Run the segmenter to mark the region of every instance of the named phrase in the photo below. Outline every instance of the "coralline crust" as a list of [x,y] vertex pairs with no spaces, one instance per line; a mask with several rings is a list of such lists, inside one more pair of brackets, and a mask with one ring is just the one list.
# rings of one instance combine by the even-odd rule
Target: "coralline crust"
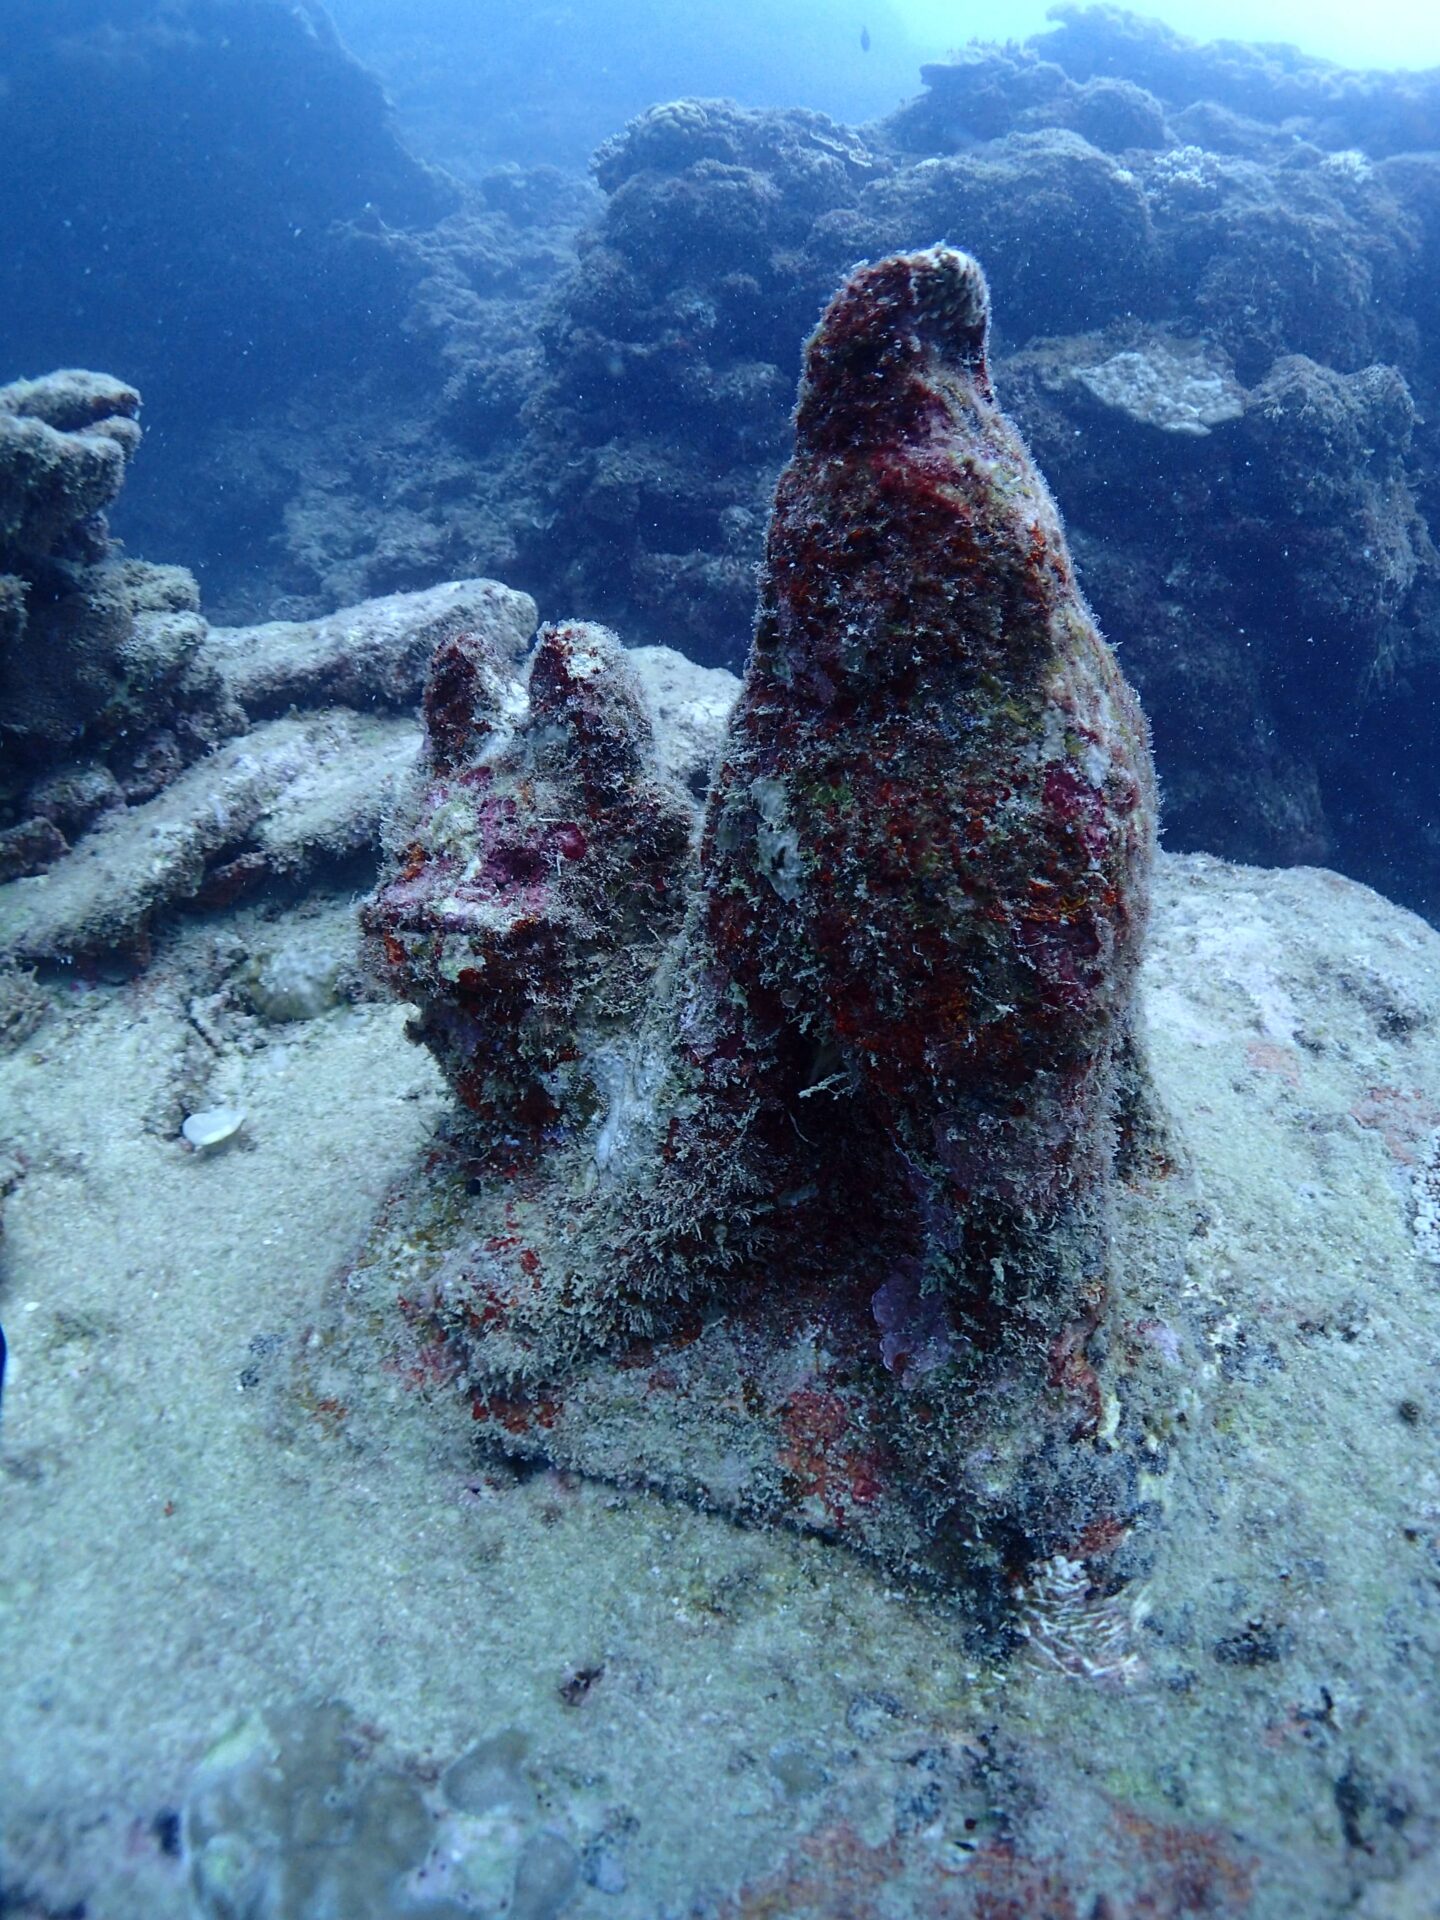
[[408,1319],[427,1365],[463,1382],[476,1421],[506,1449],[698,1499],[746,1516],[836,1531],[908,1575],[990,1592],[1036,1559],[1114,1554],[1136,1518],[1141,1389],[1101,1375],[1117,1273],[1111,1230],[1117,1155],[1132,1186],[1166,1171],[1131,1031],[1131,1000],[1146,915],[1157,800],[1144,718],[1081,597],[1053,501],[990,389],[987,284],[973,258],[942,246],[860,268],[833,299],[807,349],[792,458],[775,495],[753,649],[693,854],[655,775],[648,724],[612,637],[582,626],[545,630],[521,684],[453,640],[435,658],[426,702],[431,763],[409,852],[366,916],[387,968],[474,1119],[437,1158],[425,1193],[406,1197],[403,1249],[383,1232],[371,1257],[397,1267]]

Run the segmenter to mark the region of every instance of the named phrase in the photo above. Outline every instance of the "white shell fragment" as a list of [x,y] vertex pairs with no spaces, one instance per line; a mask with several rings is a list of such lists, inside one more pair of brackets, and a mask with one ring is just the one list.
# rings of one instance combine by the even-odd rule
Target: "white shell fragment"
[[184,1139],[196,1152],[203,1153],[217,1149],[231,1140],[244,1124],[246,1116],[242,1110],[228,1106],[222,1106],[188,1115],[183,1121],[181,1131]]

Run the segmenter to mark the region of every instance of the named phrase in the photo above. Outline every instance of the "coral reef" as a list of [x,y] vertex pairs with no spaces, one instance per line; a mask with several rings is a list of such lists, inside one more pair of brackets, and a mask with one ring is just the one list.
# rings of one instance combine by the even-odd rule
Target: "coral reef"
[[[1144,720],[1078,593],[1055,506],[990,391],[987,286],[973,258],[942,246],[857,271],[831,303],[807,350],[793,458],[776,492],[752,654],[707,802],[692,882],[687,889],[688,808],[658,780],[645,717],[619,648],[597,628],[547,628],[519,679],[482,642],[459,635],[436,653],[426,694],[427,752],[415,812],[397,838],[398,870],[364,910],[378,965],[469,1109],[458,1164],[443,1160],[407,1225],[401,1283],[419,1338],[438,1341],[504,1445],[609,1474],[627,1453],[665,1482],[754,1515],[837,1529],[908,1574],[988,1588],[1033,1558],[1115,1552],[1138,1503],[1128,1448],[1096,1445],[1103,1397],[1097,1336],[1110,1305],[1113,1159],[1122,1128],[1137,1170],[1147,1096],[1130,1029],[1130,1002],[1146,909],[1156,803]],[[633,1405],[637,1363],[666,1376],[670,1410],[641,1423]],[[444,1218],[451,1247],[438,1267],[413,1266]]]
[[[742,664],[771,491],[785,457],[796,344],[851,263],[947,238],[984,258],[1003,323],[996,356],[1011,410],[1054,486],[1090,596],[1146,701],[1167,790],[1171,843],[1266,863],[1326,859],[1426,912],[1437,912],[1434,743],[1423,721],[1440,691],[1439,431],[1440,207],[1434,76],[1349,73],[1283,50],[1197,44],[1110,7],[1074,8],[1024,45],[980,46],[925,68],[923,93],[886,120],[851,129],[817,113],[690,99],[655,105],[597,151],[593,186],[551,168],[504,165],[466,185],[418,168],[388,129],[375,87],[319,22],[273,0],[186,0],[184,52],[160,30],[158,0],[37,10],[11,80],[10,167],[49,180],[46,152],[83,158],[85,189],[62,166],[44,208],[45,255],[26,227],[8,262],[15,298],[0,302],[0,361],[37,364],[26,316],[45,320],[45,352],[99,353],[134,376],[177,459],[150,459],[124,498],[125,525],[140,552],[185,551],[226,621],[315,617],[360,600],[487,571],[533,593],[545,611],[579,607],[634,642],[684,644],[709,665]],[[160,231],[96,191],[161,163],[195,185]],[[235,179],[205,159],[234,145],[231,111],[264,133]],[[478,144],[534,111],[547,82],[529,75]],[[295,109],[294,74],[323,102],[328,146]],[[96,290],[83,339],[68,333],[75,286]],[[207,289],[156,324],[171,287]],[[125,109],[100,120],[90,106],[102,82]],[[363,180],[333,164],[339,150],[361,154]],[[216,480],[198,501],[190,477],[198,461]],[[1208,432],[1181,443],[1196,408]]]
[[[606,209],[544,326],[545,366],[528,417],[539,511],[521,544],[527,583],[593,610],[633,640],[685,630],[701,658],[738,663],[748,630],[748,568],[761,549],[765,502],[782,457],[791,333],[850,262],[947,236],[985,259],[1002,325],[997,362],[1015,416],[1052,481],[1102,624],[1120,642],[1154,723],[1173,843],[1260,861],[1330,860],[1426,910],[1436,910],[1432,754],[1414,722],[1437,694],[1434,448],[1437,194],[1433,151],[1393,157],[1376,101],[1432,87],[1424,76],[1352,76],[1297,59],[1197,47],[1147,23],[1092,8],[1023,47],[981,47],[925,71],[926,92],[884,124],[854,131],[802,116],[690,100],[651,110],[596,156]],[[1224,399],[1192,446],[1180,441],[1190,410]],[[1146,406],[1124,397],[1135,377],[1149,386]],[[1343,707],[1351,725],[1316,722]]]
[[1059,25],[1030,42],[1040,62],[1052,62],[1085,91],[1116,73],[1182,114],[1198,107],[1232,117],[1232,125],[1283,125],[1296,136],[1325,150],[1361,149],[1377,158],[1440,145],[1440,71],[1349,71],[1285,45],[1251,45],[1229,40],[1200,45],[1154,19],[1111,5],[1081,5],[1065,0],[1051,12]]
[[[774,479],[784,459],[796,340],[803,338],[846,261],[815,266],[803,249],[813,223],[849,206],[882,163],[859,135],[813,112],[746,112],[727,103],[685,100],[654,107],[598,151],[595,170],[608,199],[604,221],[581,239],[582,259],[545,321],[543,379],[531,415],[530,456],[541,513],[525,557],[569,603],[592,607],[632,638],[661,639],[680,629],[695,657],[739,667],[751,619],[754,579]],[[593,561],[602,545],[611,559],[604,579]]]
[[64,836],[109,803],[146,796],[233,723],[218,678],[202,657],[206,630],[193,577],[181,569],[125,560],[109,542],[106,518],[140,439],[138,392],[106,375],[68,371],[0,388],[0,732],[6,755],[0,778],[0,809],[16,822],[4,839],[10,872],[39,870],[65,851]]

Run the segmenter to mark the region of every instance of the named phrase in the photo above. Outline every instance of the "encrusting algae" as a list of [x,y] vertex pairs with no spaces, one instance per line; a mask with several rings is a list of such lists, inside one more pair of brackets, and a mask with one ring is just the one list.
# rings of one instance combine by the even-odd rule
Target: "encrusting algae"
[[737,1513],[839,1533],[907,1575],[975,1593],[1050,1558],[1103,1559],[1125,1539],[1141,1500],[1107,1319],[1113,1300],[1112,1203],[1118,1154],[1140,1169],[1149,1113],[1130,1009],[1146,915],[1157,803],[1145,719],[1081,597],[1055,506],[989,385],[987,284],[973,258],[939,246],[858,269],[834,298],[807,348],[792,460],[777,486],[752,653],[694,846],[687,799],[660,776],[639,688],[614,637],[584,624],[547,628],[522,666],[462,637],[440,648],[426,694],[429,758],[393,875],[365,909],[374,954],[467,1109],[427,1194],[408,1200],[409,1241],[445,1251],[396,1259],[414,1336],[469,1393],[473,1415],[509,1451],[681,1494]]

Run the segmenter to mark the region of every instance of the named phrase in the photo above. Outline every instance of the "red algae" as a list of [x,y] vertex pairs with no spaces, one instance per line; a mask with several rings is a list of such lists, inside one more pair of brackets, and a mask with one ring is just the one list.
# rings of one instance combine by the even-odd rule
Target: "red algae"
[[1139,1499],[1145,1346],[1112,1342],[1114,1159],[1147,1137],[1147,1082],[1131,1030],[1131,1002],[1146,918],[1157,803],[1145,721],[1081,596],[1054,503],[990,388],[986,280],[970,256],[942,246],[859,269],[836,295],[806,351],[793,458],[777,486],[751,656],[696,839],[686,802],[657,776],[645,705],[614,638],[586,625],[546,628],[521,675],[448,641],[431,674],[419,816],[397,842],[396,874],[365,910],[380,962],[469,1110],[467,1152],[437,1162],[434,1206],[456,1243],[408,1295],[428,1302],[413,1331],[455,1352],[477,1420],[504,1450],[847,1539],[902,1574],[960,1591],[994,1613],[1046,1559],[1095,1560],[1098,1595],[1122,1583]]
[[543,630],[523,681],[480,635],[447,638],[432,661],[425,694],[427,761],[419,806],[394,877],[367,903],[362,916],[380,975],[393,992],[419,1006],[413,1034],[429,1046],[493,1148],[528,1153],[568,1117],[593,1107],[595,1097],[580,1066],[582,1028],[590,1035],[635,1012],[636,941],[653,944],[676,930],[691,823],[688,805],[658,775],[641,694],[614,636],[593,625],[572,623]]
[[[891,1150],[913,1197],[921,1294],[977,1285],[966,1243],[1004,1261],[1062,1222],[1102,1238],[1116,1084],[1147,907],[1156,797],[1145,722],[1079,592],[1055,507],[1018,434],[994,405],[985,355],[989,295],[976,262],[938,247],[859,270],[833,301],[807,351],[794,458],[777,487],[753,653],[709,805],[702,856],[716,1077],[733,1086],[737,1060],[774,1105],[794,1101],[826,1077]],[[1052,1247],[1048,1286],[1071,1257]]]

